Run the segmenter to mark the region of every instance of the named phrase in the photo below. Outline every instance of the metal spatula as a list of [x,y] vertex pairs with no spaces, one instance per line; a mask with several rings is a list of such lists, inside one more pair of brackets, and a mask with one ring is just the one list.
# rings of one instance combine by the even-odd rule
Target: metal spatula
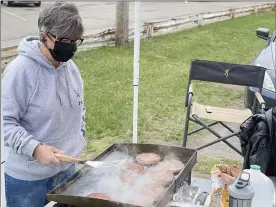
[[94,168],[114,167],[118,167],[122,165],[125,161],[126,163],[126,159],[124,160],[105,161],[92,161],[82,160],[78,158],[73,157],[69,155],[57,153],[55,153],[55,156],[59,161],[64,162],[68,162],[80,164],[85,164],[90,166]]

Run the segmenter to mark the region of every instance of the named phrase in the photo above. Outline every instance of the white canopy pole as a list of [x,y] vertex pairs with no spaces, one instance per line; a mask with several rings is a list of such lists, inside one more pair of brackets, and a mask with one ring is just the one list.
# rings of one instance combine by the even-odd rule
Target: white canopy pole
[[133,143],[137,143],[138,141],[138,128],[138,98],[139,78],[139,69],[140,49],[140,6],[141,2],[139,1],[135,1],[135,16],[134,20],[135,25],[134,30],[134,64],[133,83],[133,87],[134,91],[133,98]]

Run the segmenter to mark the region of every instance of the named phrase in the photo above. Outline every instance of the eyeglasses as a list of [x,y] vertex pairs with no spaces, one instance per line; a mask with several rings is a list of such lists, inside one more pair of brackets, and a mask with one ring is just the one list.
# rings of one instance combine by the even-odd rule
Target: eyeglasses
[[[77,47],[82,44],[84,39],[82,38],[80,38],[76,40],[71,40],[67,38],[60,38],[52,34],[48,34],[50,35],[54,38],[60,42],[67,43],[76,44]],[[51,38],[47,35],[50,39],[51,39]]]

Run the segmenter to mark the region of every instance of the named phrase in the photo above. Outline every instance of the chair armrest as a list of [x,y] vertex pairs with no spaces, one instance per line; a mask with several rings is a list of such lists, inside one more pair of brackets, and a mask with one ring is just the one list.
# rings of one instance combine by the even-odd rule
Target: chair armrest
[[259,103],[259,104],[264,105],[266,104],[262,96],[259,92],[255,92],[255,96],[257,99]]
[[189,87],[188,91],[186,91],[186,96],[185,107],[187,107],[191,104],[193,95],[193,86],[191,82],[188,87]]
[[189,87],[189,92],[188,93],[193,95],[193,84],[191,83]]

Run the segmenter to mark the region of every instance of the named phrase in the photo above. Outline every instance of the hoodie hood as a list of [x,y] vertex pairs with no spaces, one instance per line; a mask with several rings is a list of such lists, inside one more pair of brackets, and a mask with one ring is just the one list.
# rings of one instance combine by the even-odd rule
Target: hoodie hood
[[22,55],[30,58],[34,60],[44,67],[48,69],[52,69],[53,67],[53,66],[40,51],[40,44],[41,46],[40,38],[37,36],[29,36],[27,37],[22,39],[18,47],[18,55]]
[[[40,49],[41,44],[40,39],[38,36],[29,36],[27,37],[22,39],[20,44],[18,48],[18,55],[22,55],[32,59],[38,63],[38,64],[47,69],[50,69],[54,71],[56,86],[57,84],[56,91],[56,92],[60,101],[61,106],[62,102],[60,92],[60,84],[58,80],[58,74],[55,68],[54,67],[41,52]],[[65,63],[61,63],[59,67],[56,69],[60,70],[64,70],[65,75],[65,79],[68,93],[68,97],[70,97],[70,87],[69,86],[67,74],[68,73],[67,68],[67,64]],[[70,100],[71,105],[72,107],[72,102],[71,97]]]

